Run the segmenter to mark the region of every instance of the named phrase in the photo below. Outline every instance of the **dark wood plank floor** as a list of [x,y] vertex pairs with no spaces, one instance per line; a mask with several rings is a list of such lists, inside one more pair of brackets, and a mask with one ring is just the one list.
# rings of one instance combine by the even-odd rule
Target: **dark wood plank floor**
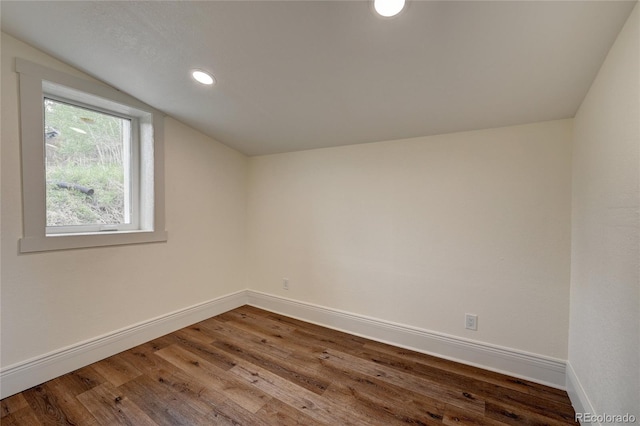
[[565,392],[518,379],[387,345],[317,326],[248,306],[244,306],[173,333],[60,377],[1,401],[1,425],[118,425],[354,425],[435,424],[460,425],[559,425],[574,424],[574,412]]

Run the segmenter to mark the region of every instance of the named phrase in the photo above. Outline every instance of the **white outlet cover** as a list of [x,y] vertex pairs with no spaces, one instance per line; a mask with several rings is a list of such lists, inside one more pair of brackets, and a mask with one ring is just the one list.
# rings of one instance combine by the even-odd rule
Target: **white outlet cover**
[[477,331],[477,315],[473,314],[465,314],[465,328],[470,330]]

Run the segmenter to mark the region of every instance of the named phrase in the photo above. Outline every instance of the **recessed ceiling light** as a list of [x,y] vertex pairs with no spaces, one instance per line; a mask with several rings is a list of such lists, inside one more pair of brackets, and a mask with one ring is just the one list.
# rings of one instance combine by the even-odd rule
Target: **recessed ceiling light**
[[212,85],[216,82],[215,81],[214,77],[210,74],[201,70],[193,70],[192,73],[192,77],[198,82],[205,85]]
[[384,17],[391,17],[396,15],[402,11],[405,5],[405,0],[374,0],[374,8],[378,14]]

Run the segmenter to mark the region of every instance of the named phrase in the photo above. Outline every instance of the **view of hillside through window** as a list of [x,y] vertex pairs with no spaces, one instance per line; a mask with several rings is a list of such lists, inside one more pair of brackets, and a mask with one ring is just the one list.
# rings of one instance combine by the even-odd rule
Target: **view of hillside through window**
[[102,225],[125,224],[130,222],[129,173],[131,126],[130,120],[51,99],[44,100],[45,127],[44,139],[46,158],[46,199],[47,227],[83,225]]

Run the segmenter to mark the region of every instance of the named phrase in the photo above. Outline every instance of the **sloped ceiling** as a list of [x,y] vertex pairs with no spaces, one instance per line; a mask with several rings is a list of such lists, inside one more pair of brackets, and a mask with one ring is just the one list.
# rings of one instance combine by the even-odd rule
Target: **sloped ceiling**
[[[173,2],[49,1],[1,1],[2,30],[134,96],[245,154],[255,155],[396,139],[573,117],[635,1],[410,1],[402,14],[389,20],[377,17],[368,1],[179,1]],[[210,70],[218,80],[215,88],[197,86],[188,74],[192,67]]]

